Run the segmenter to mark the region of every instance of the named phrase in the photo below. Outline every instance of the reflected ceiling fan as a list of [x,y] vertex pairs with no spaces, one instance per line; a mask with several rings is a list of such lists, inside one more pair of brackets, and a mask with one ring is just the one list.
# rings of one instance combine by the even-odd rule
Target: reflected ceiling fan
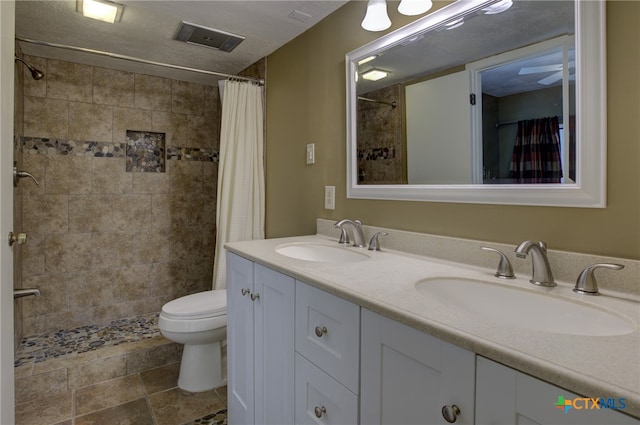
[[[550,85],[562,79],[563,73],[563,66],[560,62],[559,64],[555,64],[539,66],[526,67],[522,67],[519,72],[519,75],[528,75],[540,73],[547,73],[552,72],[552,74],[538,81],[539,84],[546,85]],[[571,61],[573,62],[569,62],[569,69],[572,70],[575,68],[575,62]],[[571,80],[575,80],[575,73],[570,73],[569,78]]]

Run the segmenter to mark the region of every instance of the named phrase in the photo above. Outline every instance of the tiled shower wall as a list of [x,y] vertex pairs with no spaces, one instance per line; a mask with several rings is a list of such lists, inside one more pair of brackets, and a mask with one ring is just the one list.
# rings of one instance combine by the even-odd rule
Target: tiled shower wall
[[[164,303],[179,296],[211,288],[215,227],[217,160],[220,108],[217,87],[209,86],[43,58],[27,56],[27,60],[47,75],[42,81],[24,77],[24,144],[22,154],[23,169],[32,173],[39,181],[39,187],[23,178],[23,231],[28,232],[29,242],[23,246],[22,287],[39,287],[42,297],[23,299],[23,333],[28,335],[92,324],[158,311]],[[166,172],[126,172],[125,167],[125,139],[127,130],[165,133],[167,152]]]
[[[23,110],[24,103],[23,86],[24,71],[26,67],[21,62],[15,62],[14,95],[14,158],[17,169],[22,169],[21,140],[22,140],[23,122],[24,117]],[[13,230],[16,232],[22,232],[22,191],[23,185],[19,185],[14,188],[13,204]],[[13,274],[14,288],[22,288],[22,249],[20,245],[14,245],[13,252]],[[23,335],[22,318],[22,301],[17,299],[14,303],[14,346],[16,350],[18,346]],[[20,57],[24,56],[16,42],[15,50],[16,56]]]

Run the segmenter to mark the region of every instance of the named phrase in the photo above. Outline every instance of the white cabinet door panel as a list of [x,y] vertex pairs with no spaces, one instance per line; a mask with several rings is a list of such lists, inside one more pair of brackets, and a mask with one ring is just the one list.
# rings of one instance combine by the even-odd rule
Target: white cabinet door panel
[[354,425],[358,423],[358,397],[336,381],[300,355],[296,354],[295,362],[296,366],[296,385],[295,400],[296,408],[295,421],[296,425],[315,424]]
[[361,344],[361,401],[360,416],[362,424],[391,424],[395,425],[410,424],[435,424],[446,423],[441,413],[444,406],[457,406],[460,410],[456,424],[473,424],[474,418],[475,354],[362,308]]

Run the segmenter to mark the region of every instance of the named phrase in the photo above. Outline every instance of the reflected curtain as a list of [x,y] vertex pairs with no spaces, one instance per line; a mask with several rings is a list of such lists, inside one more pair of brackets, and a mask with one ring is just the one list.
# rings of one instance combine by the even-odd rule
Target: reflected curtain
[[264,147],[263,120],[263,87],[250,82],[226,81],[222,101],[222,114],[217,192],[216,227],[216,241],[213,276],[213,289],[226,289],[226,258],[224,244],[229,242],[258,239],[264,239],[265,196],[263,151]]
[[561,161],[559,123],[558,117],[548,117],[536,119],[519,121],[517,133],[510,166],[509,177],[516,183],[561,183],[562,175],[562,165]]

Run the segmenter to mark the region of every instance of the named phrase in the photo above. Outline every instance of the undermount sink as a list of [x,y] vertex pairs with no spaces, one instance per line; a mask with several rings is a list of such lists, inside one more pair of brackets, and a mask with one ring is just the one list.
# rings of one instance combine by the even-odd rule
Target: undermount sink
[[308,261],[315,262],[345,263],[361,261],[369,259],[369,256],[363,253],[355,251],[357,248],[351,248],[347,247],[308,243],[296,243],[292,244],[287,244],[276,247],[276,252],[280,254],[291,258]]
[[610,336],[627,334],[635,330],[636,326],[632,321],[592,306],[585,304],[521,289],[477,280],[450,277],[425,279],[416,284],[416,289],[420,294],[445,305],[452,310],[459,310],[471,314],[474,318],[507,327],[570,335],[599,336]]

